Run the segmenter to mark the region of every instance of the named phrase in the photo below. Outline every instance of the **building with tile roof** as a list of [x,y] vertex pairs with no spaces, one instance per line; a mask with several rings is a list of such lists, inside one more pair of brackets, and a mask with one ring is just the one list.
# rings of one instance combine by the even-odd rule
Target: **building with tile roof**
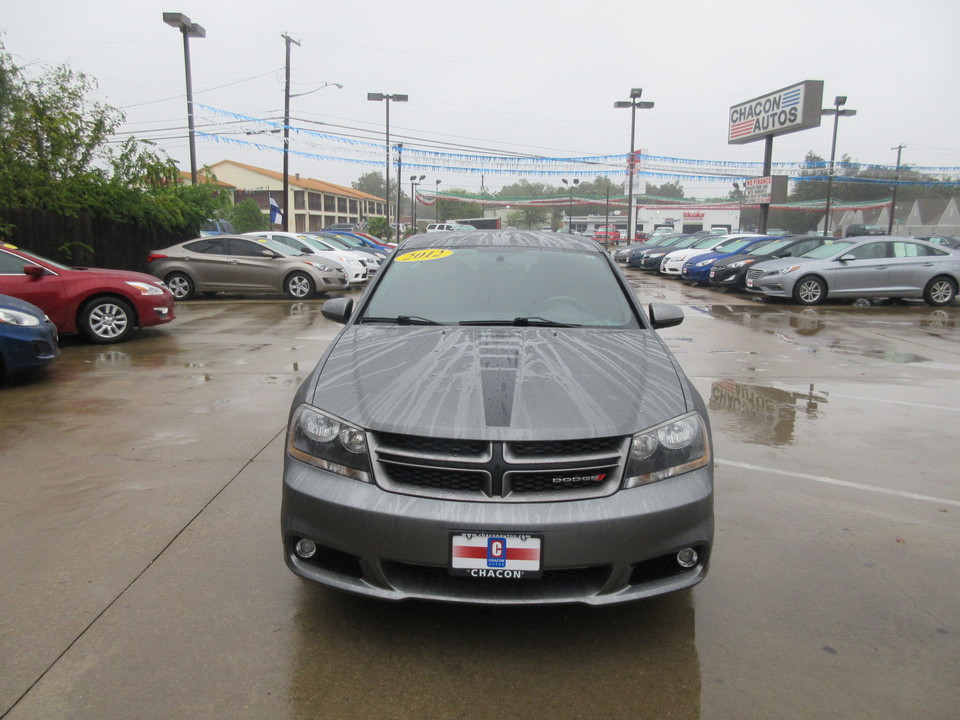
[[218,180],[236,187],[234,198],[237,203],[252,197],[264,213],[269,213],[270,197],[275,200],[283,212],[291,210],[289,230],[299,232],[316,232],[336,223],[364,223],[368,217],[385,215],[385,200],[355,189],[293,174],[288,177],[289,193],[287,198],[283,198],[283,173],[276,171],[227,160],[208,166]]

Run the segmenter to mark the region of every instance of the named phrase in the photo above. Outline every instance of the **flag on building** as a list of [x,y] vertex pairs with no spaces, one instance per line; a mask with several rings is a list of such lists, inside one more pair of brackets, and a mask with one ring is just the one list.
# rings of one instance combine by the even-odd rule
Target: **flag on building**
[[270,220],[271,224],[282,224],[283,220],[283,214],[278,204],[274,198],[270,195],[269,199],[270,211]]

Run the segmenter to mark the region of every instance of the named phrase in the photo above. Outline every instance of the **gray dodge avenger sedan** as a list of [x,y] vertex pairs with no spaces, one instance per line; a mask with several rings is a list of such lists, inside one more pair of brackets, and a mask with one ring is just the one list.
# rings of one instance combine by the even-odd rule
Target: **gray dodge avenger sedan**
[[344,297],[326,301],[322,313],[345,325],[293,399],[286,441],[281,519],[284,559],[293,573],[334,588],[384,599],[423,599],[490,604],[578,602],[599,605],[648,597],[696,585],[707,573],[714,534],[712,444],[705,404],[655,330],[682,322],[681,309],[653,302],[645,313],[614,262],[593,240],[563,234],[507,231],[457,231],[414,236],[397,249],[360,300]]

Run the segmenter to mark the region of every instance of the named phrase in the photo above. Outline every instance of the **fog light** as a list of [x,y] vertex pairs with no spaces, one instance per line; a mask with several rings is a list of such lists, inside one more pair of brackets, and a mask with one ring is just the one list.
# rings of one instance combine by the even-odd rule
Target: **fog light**
[[314,556],[317,551],[316,543],[308,539],[302,539],[297,542],[295,549],[298,556],[303,559],[308,559]]
[[692,548],[685,548],[678,552],[676,558],[678,564],[685,568],[689,568],[694,567],[697,563],[699,558],[697,552]]

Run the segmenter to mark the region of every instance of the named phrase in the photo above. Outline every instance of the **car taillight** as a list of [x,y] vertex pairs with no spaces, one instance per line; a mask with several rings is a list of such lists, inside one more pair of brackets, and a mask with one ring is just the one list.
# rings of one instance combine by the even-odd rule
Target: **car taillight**
[[147,263],[149,263],[155,260],[168,258],[166,257],[168,256],[161,254],[150,254],[147,259]]

